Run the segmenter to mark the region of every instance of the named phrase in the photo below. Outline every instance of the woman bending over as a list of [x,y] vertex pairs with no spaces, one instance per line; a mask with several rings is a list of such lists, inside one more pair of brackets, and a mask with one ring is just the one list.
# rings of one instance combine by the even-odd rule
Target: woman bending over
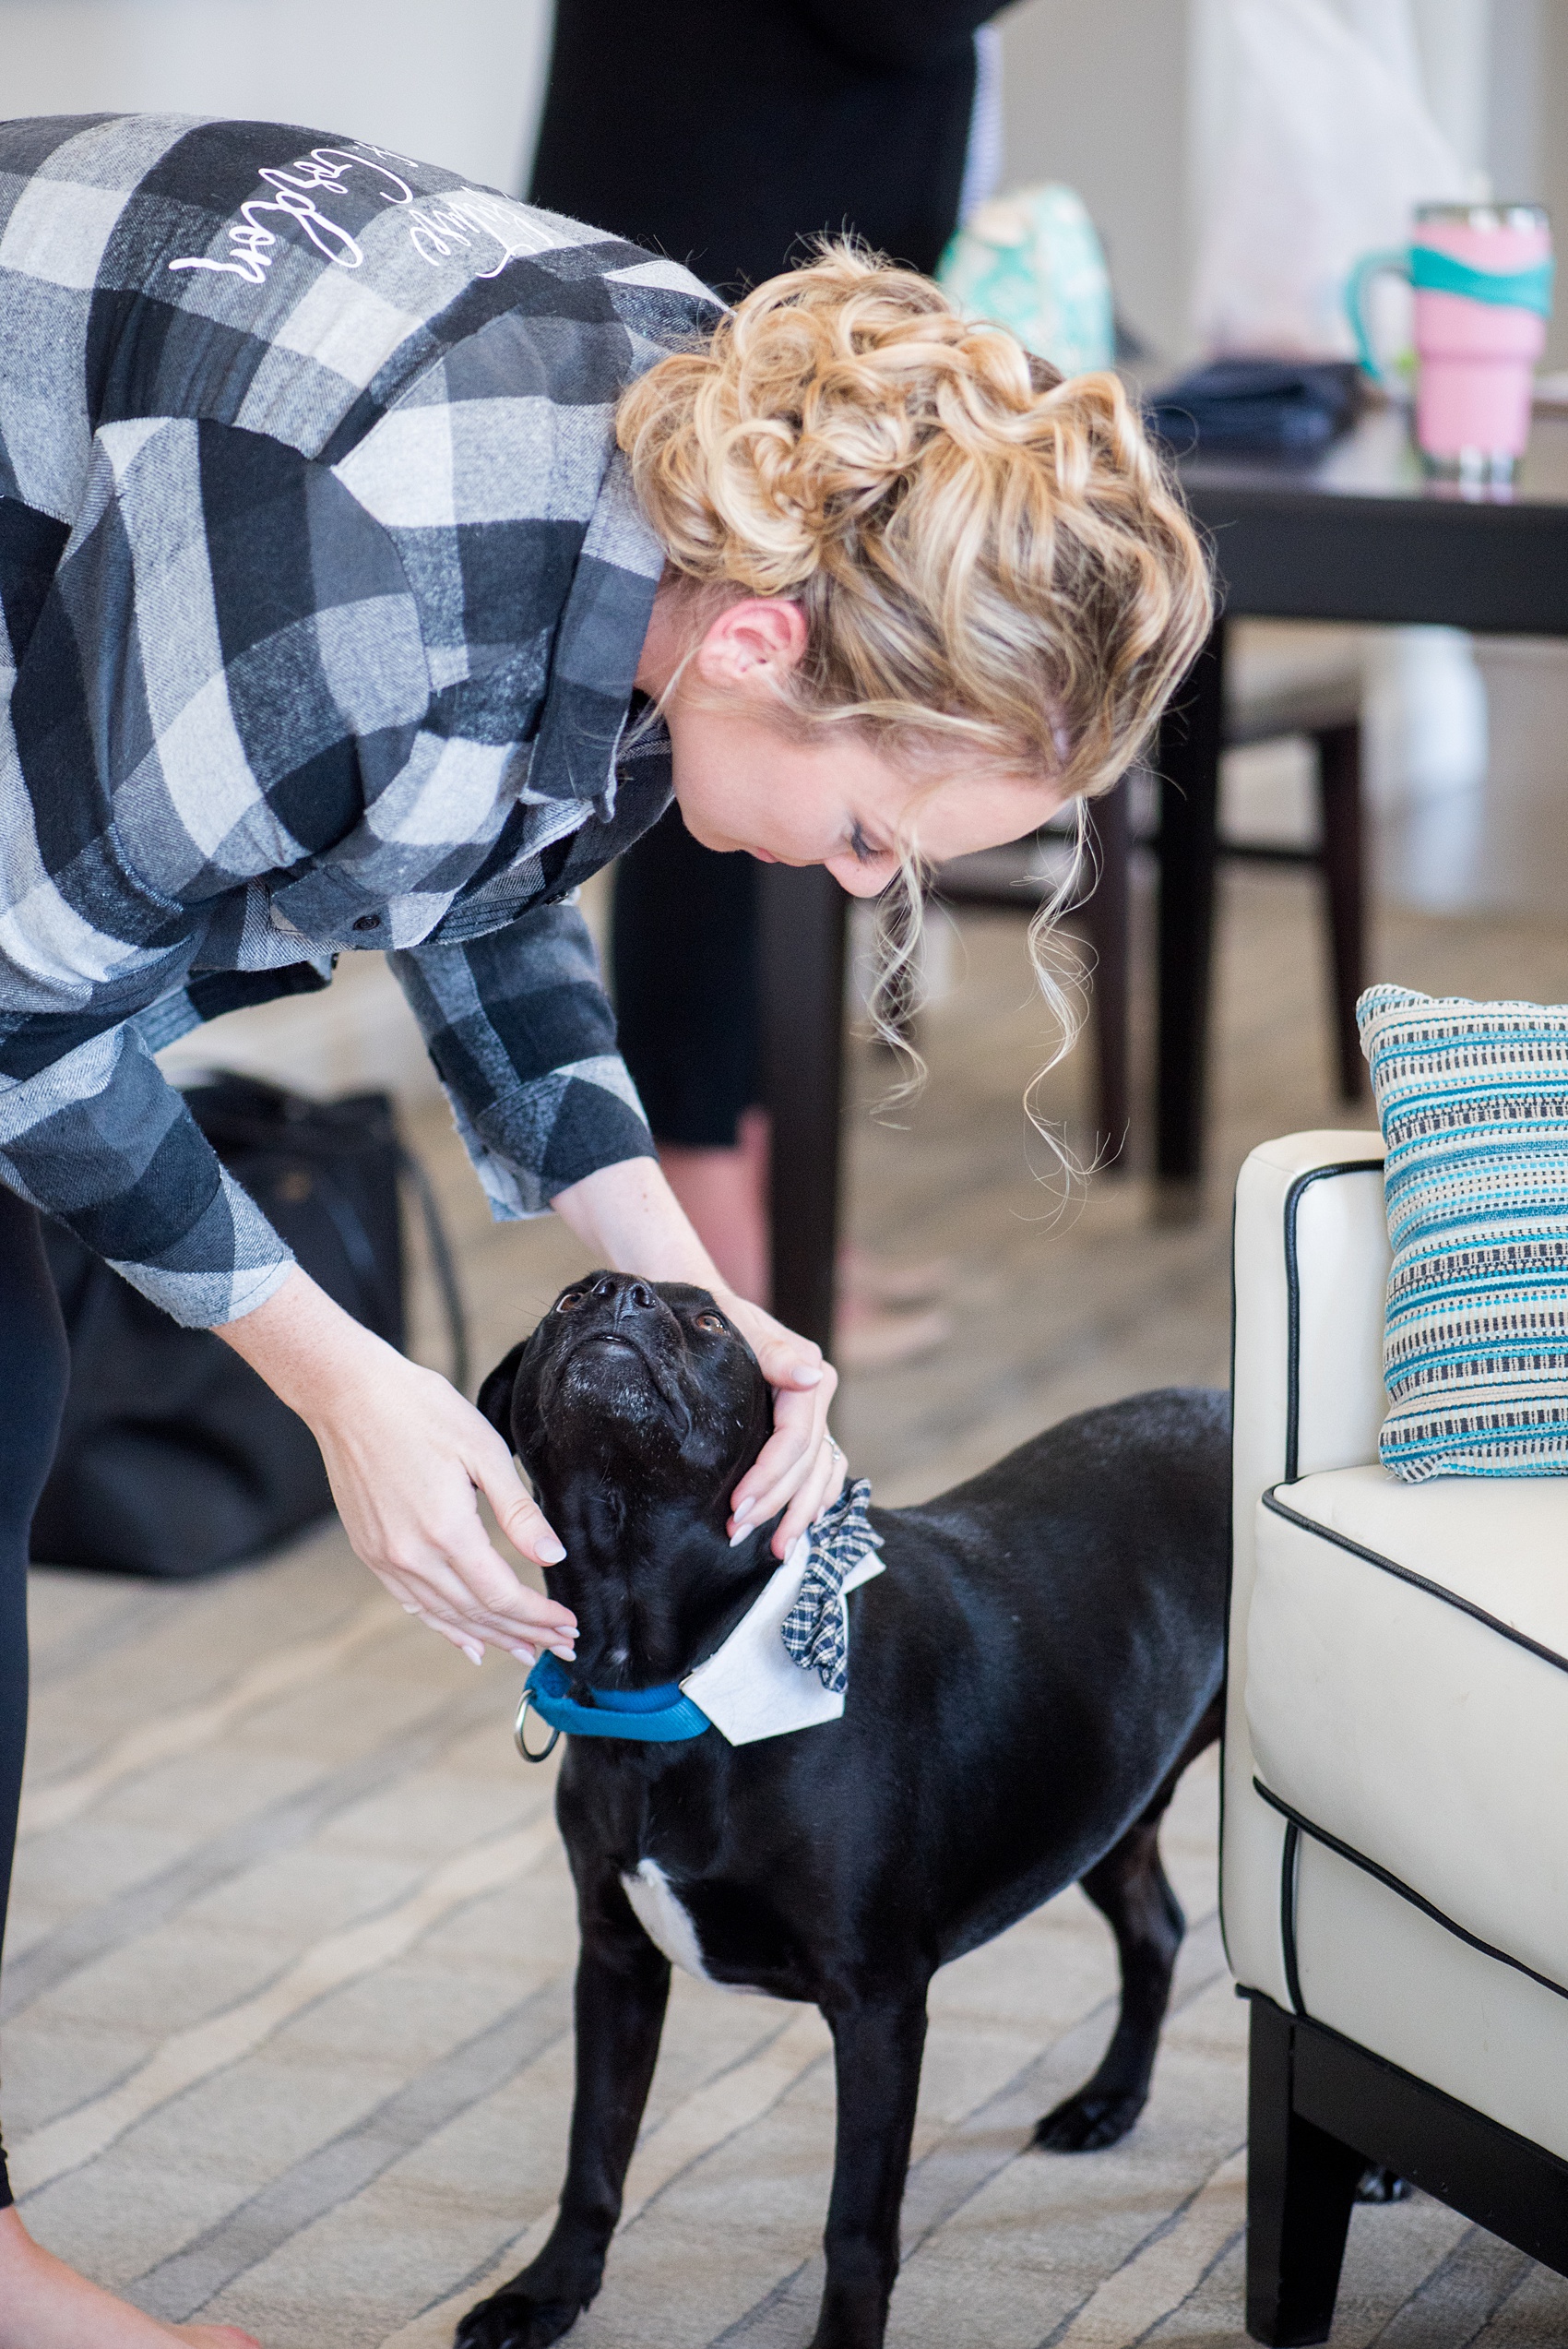
[[[1060,382],[1002,331],[962,322],[931,282],[846,250],[763,286],[729,313],[688,273],[617,239],[367,144],[277,125],[124,116],[0,125],[0,1902],[8,1878],[25,1731],[27,1531],[54,1443],[66,1358],[37,1221],[52,1214],[182,1323],[215,1328],[314,1428],[350,1543],[399,1604],[468,1652],[572,1653],[572,1617],[525,1585],[482,1530],[481,1494],[515,1552],[543,1566],[564,1555],[497,1436],[459,1393],[361,1328],[314,1285],[205,1140],[152,1055],[202,1019],[327,981],[339,952],[384,950],[410,999],[495,1215],[557,1211],[600,1262],[647,1277],[704,1283],[754,1346],[777,1395],[776,1433],[733,1496],[731,1526],[770,1524],[778,1556],[843,1480],[826,1419],[836,1377],[815,1349],[726,1290],[661,1177],[573,894],[675,800],[699,841],[831,871],[852,895],[876,896],[905,870],[1016,838],[1125,768],[1206,631],[1208,590],[1200,548],[1114,377]],[[52,2260],[26,2234],[0,2170],[0,2349],[148,2349],[170,2339],[236,2344],[232,2328],[166,2328]]]

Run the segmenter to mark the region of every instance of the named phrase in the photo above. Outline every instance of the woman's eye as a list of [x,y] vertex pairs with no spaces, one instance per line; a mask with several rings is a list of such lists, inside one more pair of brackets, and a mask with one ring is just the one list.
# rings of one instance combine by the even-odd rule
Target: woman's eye
[[720,1334],[725,1332],[727,1325],[719,1314],[712,1312],[705,1312],[696,1315],[695,1324],[695,1328],[706,1332]]
[[860,863],[868,864],[877,861],[882,853],[871,844],[857,820],[850,825],[849,844],[851,853]]
[[583,1302],[583,1292],[568,1292],[558,1300],[554,1310],[558,1313],[565,1313],[575,1309]]

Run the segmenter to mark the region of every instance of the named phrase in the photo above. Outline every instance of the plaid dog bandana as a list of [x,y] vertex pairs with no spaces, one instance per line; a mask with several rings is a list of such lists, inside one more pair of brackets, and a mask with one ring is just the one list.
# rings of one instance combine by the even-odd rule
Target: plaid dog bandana
[[814,1670],[828,1693],[841,1696],[847,1687],[848,1621],[842,1585],[870,1549],[882,1547],[882,1537],[872,1529],[867,1512],[872,1489],[868,1479],[854,1479],[809,1531],[809,1556],[797,1596],[781,1624],[782,1643],[794,1662],[803,1670]]

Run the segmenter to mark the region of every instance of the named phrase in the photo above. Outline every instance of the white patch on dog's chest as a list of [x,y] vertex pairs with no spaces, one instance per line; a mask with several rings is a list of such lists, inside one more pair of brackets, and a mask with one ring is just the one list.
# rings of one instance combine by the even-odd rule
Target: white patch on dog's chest
[[[622,1874],[620,1880],[638,1922],[658,1949],[673,1964],[707,1984],[714,1981],[707,1968],[695,1926],[657,1861],[644,1857],[635,1874]],[[744,1985],[722,1984],[714,1985],[737,1989]]]

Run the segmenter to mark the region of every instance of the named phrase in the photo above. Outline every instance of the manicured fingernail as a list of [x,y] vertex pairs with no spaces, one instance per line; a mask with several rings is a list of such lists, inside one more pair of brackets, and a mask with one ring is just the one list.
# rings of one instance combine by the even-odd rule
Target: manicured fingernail
[[516,1660],[530,1666],[537,1661],[535,1651],[527,1645],[518,1644],[511,1647],[508,1651]]
[[561,1563],[566,1557],[566,1552],[563,1544],[553,1535],[545,1537],[536,1543],[535,1555],[540,1563],[546,1565]]
[[803,1388],[810,1388],[821,1382],[823,1372],[821,1367],[800,1367],[792,1374],[794,1385]]
[[419,1607],[416,1603],[405,1602],[402,1604],[404,1612],[411,1616],[418,1616],[420,1612]]
[[733,1547],[738,1546],[747,1540],[754,1529],[747,1522],[738,1521],[729,1538],[729,1546]]
[[482,1647],[475,1644],[464,1642],[462,1651],[476,1667],[482,1665],[483,1656]]
[[561,1661],[569,1663],[575,1661],[575,1645],[556,1645],[552,1643],[551,1652],[556,1655]]

